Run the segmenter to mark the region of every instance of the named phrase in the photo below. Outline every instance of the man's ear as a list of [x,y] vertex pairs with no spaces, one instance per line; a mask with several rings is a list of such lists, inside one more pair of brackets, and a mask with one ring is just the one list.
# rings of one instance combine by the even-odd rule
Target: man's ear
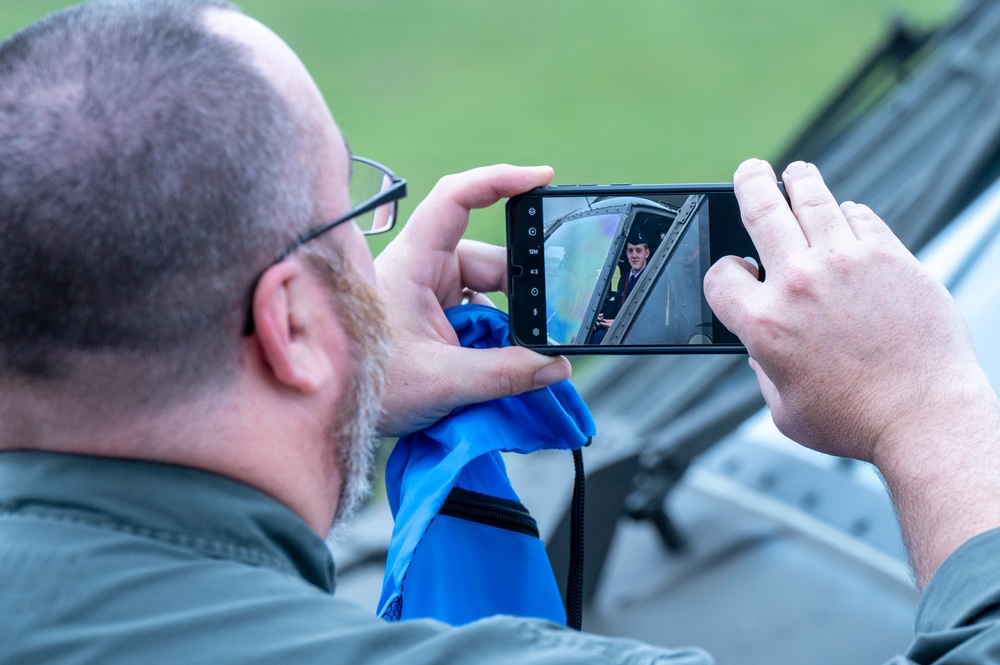
[[[253,299],[254,334],[258,339],[263,361],[270,369],[276,381],[305,394],[313,394],[334,376],[337,360],[330,355],[338,349],[346,349],[344,334],[332,313],[329,297],[317,279],[309,273],[303,265],[295,261],[282,261],[268,269],[259,279]],[[338,337],[331,346],[331,338]]]

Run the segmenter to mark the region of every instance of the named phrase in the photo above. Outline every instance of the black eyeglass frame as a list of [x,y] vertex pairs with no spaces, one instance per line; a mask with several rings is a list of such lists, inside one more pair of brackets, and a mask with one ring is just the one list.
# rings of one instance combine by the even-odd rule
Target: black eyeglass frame
[[398,177],[389,169],[383,165],[367,158],[352,155],[350,160],[366,164],[382,172],[392,180],[389,187],[378,194],[361,203],[344,215],[334,220],[309,230],[292,241],[279,255],[271,265],[283,260],[300,247],[331,230],[337,226],[388,203],[393,203],[392,223],[382,229],[376,231],[361,229],[363,235],[374,235],[386,232],[393,228],[398,210],[398,201],[407,195],[406,180]]
[[[392,222],[384,228],[373,231],[361,229],[362,235],[375,235],[389,231],[394,227],[398,209],[398,201],[407,195],[406,180],[396,176],[390,169],[371,159],[352,155],[350,160],[366,164],[380,171],[390,178],[391,182],[388,188],[356,206],[345,215],[311,229],[296,238],[284,248],[277,258],[268,265],[260,274],[285,259],[300,247],[333,229],[337,226],[389,203],[393,204]],[[244,337],[252,334],[254,330],[253,311],[253,295],[260,277],[258,277],[252,286],[250,304],[242,333]]]

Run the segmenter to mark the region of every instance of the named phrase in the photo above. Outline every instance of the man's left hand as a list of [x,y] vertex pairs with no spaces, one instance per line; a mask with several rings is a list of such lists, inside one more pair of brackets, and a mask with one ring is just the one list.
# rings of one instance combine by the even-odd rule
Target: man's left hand
[[398,436],[427,427],[460,406],[513,395],[544,387],[570,377],[570,363],[563,357],[544,356],[517,346],[496,349],[468,349],[461,346],[443,310],[467,302],[493,305],[483,293],[506,291],[507,272],[504,248],[462,239],[471,209],[488,207],[503,199],[549,183],[553,174],[550,167],[520,167],[500,165],[480,168],[442,178],[416,210],[396,239],[375,260],[379,291],[384,303],[394,351],[387,367],[387,387],[380,433],[385,436]]

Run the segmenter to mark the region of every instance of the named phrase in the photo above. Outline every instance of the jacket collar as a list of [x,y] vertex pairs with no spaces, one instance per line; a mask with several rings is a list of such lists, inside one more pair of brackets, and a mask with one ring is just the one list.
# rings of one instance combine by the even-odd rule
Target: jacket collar
[[236,480],[193,468],[135,460],[35,451],[0,451],[0,513],[61,514],[155,538],[171,540],[208,557],[232,559],[293,574],[330,593],[334,591],[334,563],[326,544],[292,511],[269,496]]

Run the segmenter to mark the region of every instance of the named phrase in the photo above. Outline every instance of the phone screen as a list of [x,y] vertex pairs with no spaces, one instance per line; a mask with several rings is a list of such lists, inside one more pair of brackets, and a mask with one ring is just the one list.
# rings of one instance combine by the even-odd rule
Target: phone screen
[[704,275],[715,260],[730,253],[760,262],[740,219],[739,210],[731,185],[660,185],[656,186],[559,187],[545,188],[512,198],[507,204],[511,328],[513,342],[541,350],[562,353],[683,352],[742,352],[739,340],[713,316],[703,292]]

